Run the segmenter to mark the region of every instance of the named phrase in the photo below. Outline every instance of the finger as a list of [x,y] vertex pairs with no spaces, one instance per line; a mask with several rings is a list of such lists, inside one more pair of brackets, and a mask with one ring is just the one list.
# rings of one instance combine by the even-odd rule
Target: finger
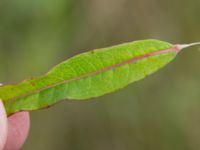
[[18,150],[22,146],[24,142],[27,137],[29,129],[30,123],[29,117],[29,113],[27,112],[21,112],[13,115],[8,118],[8,135],[4,150]]
[[3,104],[1,100],[0,101],[0,150],[3,150],[3,148],[5,144],[7,137],[7,117]]

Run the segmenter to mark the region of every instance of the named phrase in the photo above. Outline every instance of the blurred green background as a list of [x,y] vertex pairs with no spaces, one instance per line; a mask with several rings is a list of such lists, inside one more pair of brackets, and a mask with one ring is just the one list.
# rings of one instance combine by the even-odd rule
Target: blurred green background
[[[186,43],[200,41],[200,0],[103,0],[1,0],[0,5],[0,82],[5,83],[15,83],[30,77],[40,75],[48,71],[51,67],[68,58],[78,53],[93,49],[135,40],[153,38],[175,43]],[[135,83],[120,91],[89,101],[65,101],[49,109],[31,112],[31,130],[27,141],[22,149],[25,150],[200,150],[200,144],[200,71],[199,67],[200,63],[200,53],[197,46],[186,50],[179,55],[173,62],[163,69],[141,81]]]

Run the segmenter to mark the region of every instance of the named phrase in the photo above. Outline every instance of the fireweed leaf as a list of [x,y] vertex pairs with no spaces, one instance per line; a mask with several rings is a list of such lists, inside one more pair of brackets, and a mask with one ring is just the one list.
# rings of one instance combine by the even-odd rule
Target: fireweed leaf
[[69,59],[56,66],[45,75],[32,79],[24,81],[18,84],[0,86],[0,98],[4,104],[8,115],[21,111],[28,111],[40,109],[50,106],[64,99],[73,100],[85,100],[91,98],[100,96],[122,88],[135,81],[142,79],[156,71],[164,66],[174,59],[177,54],[181,49],[192,45],[173,45],[166,42],[155,40],[140,40],[142,41],[137,41],[106,48],[99,49],[80,54]]

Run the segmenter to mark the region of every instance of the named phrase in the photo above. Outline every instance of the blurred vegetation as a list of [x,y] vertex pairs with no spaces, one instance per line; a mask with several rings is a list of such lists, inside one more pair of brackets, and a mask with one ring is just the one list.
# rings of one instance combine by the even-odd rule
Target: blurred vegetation
[[[45,73],[53,66],[66,59],[78,53],[93,49],[135,40],[152,38],[164,40],[173,43],[185,43],[199,41],[200,39],[199,28],[200,0],[147,0],[56,0],[1,0],[0,5],[0,81],[4,83],[15,83],[27,78]],[[27,150],[62,150],[66,149],[73,150],[180,150],[200,150],[200,107],[200,72],[199,68],[200,60],[200,53],[196,48],[192,48],[181,53],[175,61],[157,73],[118,92],[114,93],[92,100],[84,102],[74,101],[66,101],[59,104],[50,109],[33,112],[31,112],[32,123],[29,138],[22,149]]]

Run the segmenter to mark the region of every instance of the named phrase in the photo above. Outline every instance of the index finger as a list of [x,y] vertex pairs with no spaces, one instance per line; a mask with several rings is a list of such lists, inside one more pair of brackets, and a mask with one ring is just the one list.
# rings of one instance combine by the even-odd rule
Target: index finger
[[3,150],[3,148],[6,142],[7,136],[8,127],[7,126],[7,117],[3,104],[1,100],[0,101],[0,150]]

